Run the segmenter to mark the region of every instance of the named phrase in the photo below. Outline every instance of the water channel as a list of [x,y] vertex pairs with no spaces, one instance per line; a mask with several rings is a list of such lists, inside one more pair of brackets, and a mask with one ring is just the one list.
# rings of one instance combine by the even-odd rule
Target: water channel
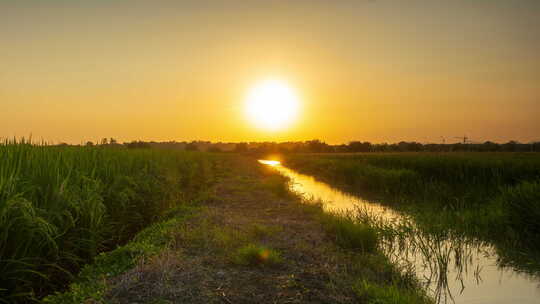
[[410,218],[386,207],[343,192],[315,179],[314,177],[302,174],[283,166],[277,161],[259,160],[263,164],[272,167],[291,180],[290,184],[291,190],[312,201],[323,202],[323,208],[327,211],[345,213],[353,216],[362,213],[369,218],[376,218],[378,223],[396,230],[400,230],[399,237],[388,238],[381,244],[381,248],[392,262],[413,271],[431,296],[440,304],[453,303],[461,304],[532,303],[540,303],[540,276],[521,272],[511,267],[501,266],[495,249],[490,244],[461,237],[443,237],[424,232],[416,226]]

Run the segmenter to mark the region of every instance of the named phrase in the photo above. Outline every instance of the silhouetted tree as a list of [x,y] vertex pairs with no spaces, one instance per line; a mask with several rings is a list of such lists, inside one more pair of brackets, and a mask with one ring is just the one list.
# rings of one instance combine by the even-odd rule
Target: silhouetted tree
[[371,146],[372,146],[370,142],[363,142],[357,141],[353,141],[348,144],[348,149],[346,149],[350,152],[367,152],[371,151]]
[[509,152],[515,152],[517,150],[518,146],[518,142],[512,140],[502,145],[503,150]]
[[487,141],[485,142],[478,148],[482,151],[489,152],[498,151],[499,149],[499,145],[495,143],[490,141]]
[[313,152],[317,153],[324,152],[330,152],[331,150],[329,146],[329,145],[324,142],[317,139],[309,141],[306,142],[306,144],[307,148],[309,152]]
[[246,143],[237,143],[235,148],[234,151],[237,152],[241,153],[243,152],[247,152],[248,150],[248,144]]
[[194,141],[190,143],[189,143],[185,146],[185,150],[188,151],[199,151],[199,149],[195,141]]
[[147,149],[151,148],[151,145],[148,143],[141,141],[131,141],[133,142],[123,144],[129,149]]

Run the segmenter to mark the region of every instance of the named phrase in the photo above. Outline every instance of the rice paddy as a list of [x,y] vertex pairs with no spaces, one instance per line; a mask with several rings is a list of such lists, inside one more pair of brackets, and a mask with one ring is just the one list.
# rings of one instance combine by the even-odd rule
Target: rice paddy
[[0,299],[4,302],[36,300],[42,296],[65,285],[81,267],[101,252],[112,249],[128,240],[137,232],[164,216],[168,210],[196,199],[215,178],[212,157],[189,153],[144,150],[134,151],[123,149],[92,147],[57,147],[33,144],[23,141],[6,141],[0,144],[0,274]]

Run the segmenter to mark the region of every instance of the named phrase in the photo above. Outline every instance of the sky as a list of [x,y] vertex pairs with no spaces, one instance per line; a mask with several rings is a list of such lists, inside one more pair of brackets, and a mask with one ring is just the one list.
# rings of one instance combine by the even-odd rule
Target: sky
[[[166,1],[110,0],[79,1],[57,0],[0,0],[0,138],[30,136],[35,140],[76,143],[113,137],[122,142],[134,140],[177,141],[191,140],[232,141],[290,141],[320,139],[330,143],[345,143],[352,140],[379,142],[417,141],[425,143],[455,142],[465,135],[473,141],[540,141],[540,0],[413,0],[401,1],[379,0],[332,1],[314,0],[277,1],[267,0]],[[245,114],[246,93],[260,81],[268,78],[280,79],[294,89],[300,101],[297,119],[288,127],[278,130],[261,130]]]

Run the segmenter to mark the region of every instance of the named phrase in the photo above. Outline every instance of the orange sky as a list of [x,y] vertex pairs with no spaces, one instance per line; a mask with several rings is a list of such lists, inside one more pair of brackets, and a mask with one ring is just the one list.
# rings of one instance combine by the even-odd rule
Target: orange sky
[[[362,140],[385,142],[412,140],[423,142],[441,142],[441,137],[467,136],[476,141],[540,141],[540,0],[445,1],[321,1],[261,1],[121,1],[23,1],[0,1],[0,137],[25,136],[56,142],[78,143],[112,136],[120,141],[151,140],[273,141],[319,139],[332,143]],[[244,98],[250,87],[267,77],[276,77],[288,82],[300,95],[302,107],[298,120],[289,128],[273,132],[257,129],[244,115]]]

